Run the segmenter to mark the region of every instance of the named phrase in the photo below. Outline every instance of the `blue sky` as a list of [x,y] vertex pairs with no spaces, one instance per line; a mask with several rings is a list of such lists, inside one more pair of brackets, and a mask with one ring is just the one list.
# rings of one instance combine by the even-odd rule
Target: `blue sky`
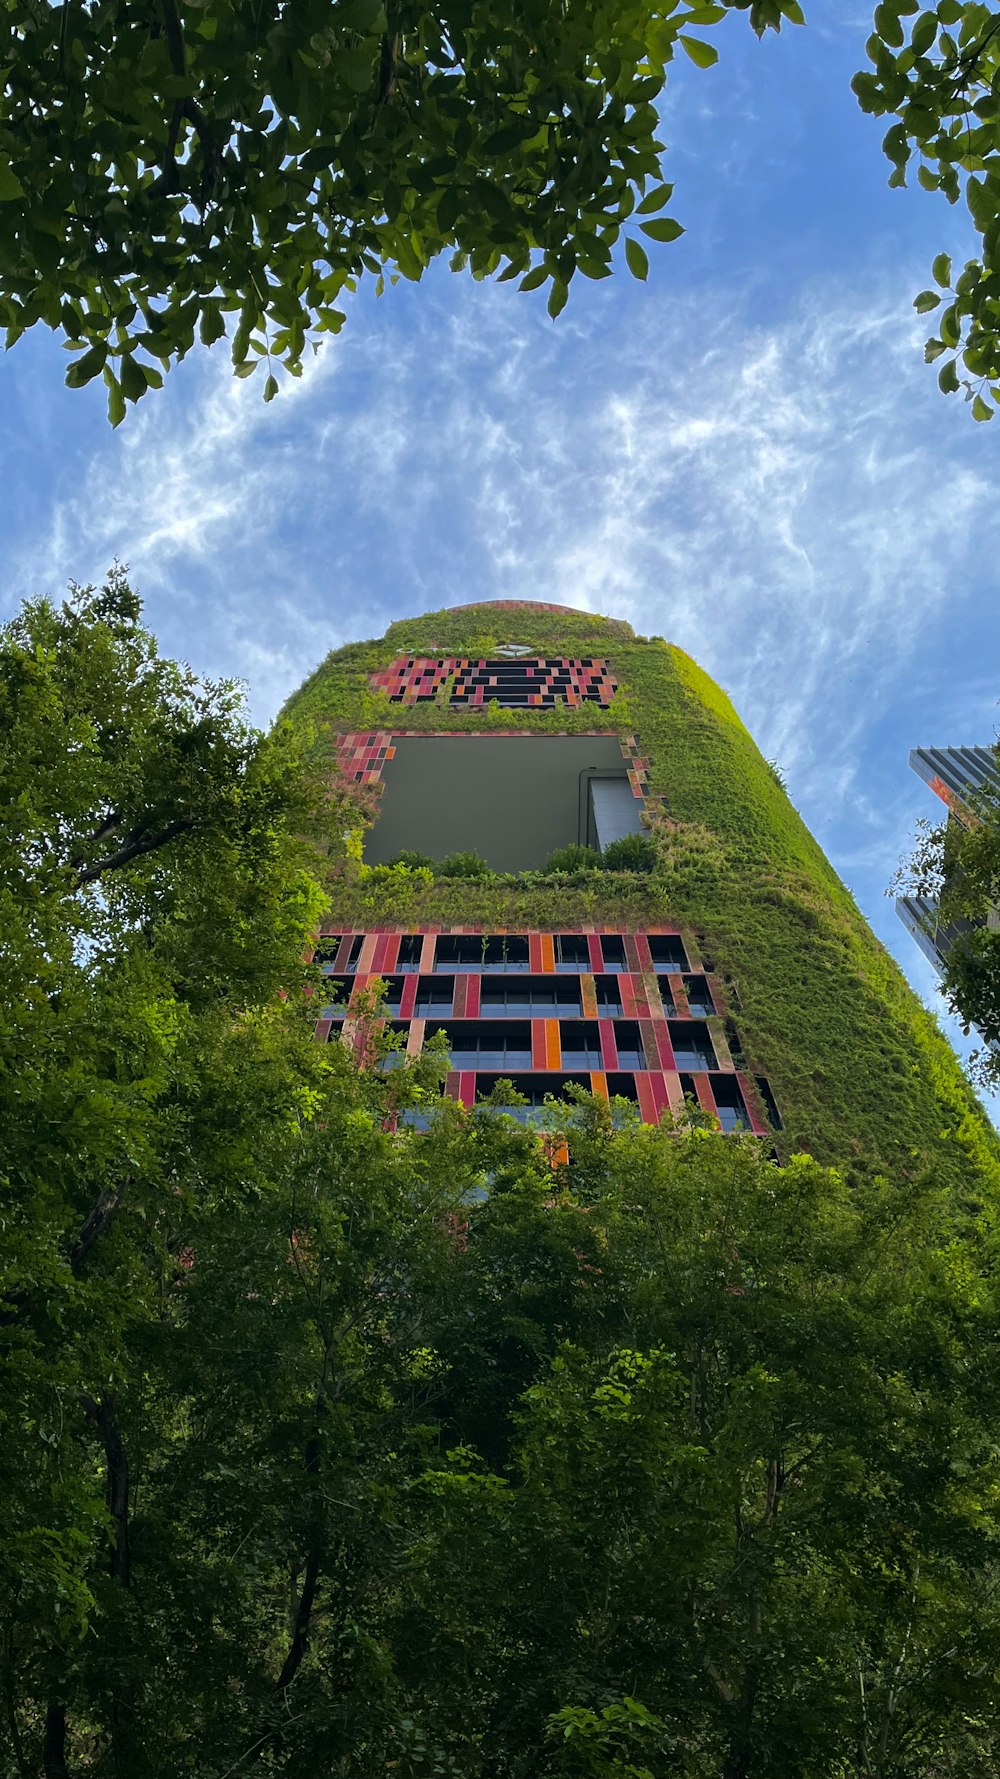
[[730,693],[766,754],[782,764],[794,801],[919,993],[935,1005],[934,977],[882,893],[919,815],[935,813],[935,801],[906,766],[910,745],[990,742],[997,730],[1000,421],[977,428],[959,399],[941,397],[920,350],[926,329],[909,306],[941,247],[962,258],[973,248],[963,212],[924,192],[889,192],[879,123],[861,116],[848,84],[863,59],[871,12],[846,0],[807,0],[808,27],[757,42],[741,14],[714,33],[721,61],[708,73],[678,65],[662,109],[682,240],[653,250],[650,282],[576,280],[569,306],[553,325],[540,296],[466,282],[441,269],[378,300],[361,292],[344,331],[265,409],[257,385],[232,379],[225,348],[196,352],[112,435],[99,389],[64,390],[65,355],[53,336],[28,336],[4,359],[0,435],[4,613],[25,595],[99,577],[115,555],[129,564],[163,648],[208,674],[244,677],[261,724],[328,649],[423,609],[480,598],[537,598],[601,610],[685,646]]

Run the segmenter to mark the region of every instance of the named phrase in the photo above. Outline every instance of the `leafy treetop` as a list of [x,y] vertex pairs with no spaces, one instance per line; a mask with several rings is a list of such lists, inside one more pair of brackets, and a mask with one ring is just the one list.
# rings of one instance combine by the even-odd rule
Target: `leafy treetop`
[[265,400],[276,394],[275,363],[299,375],[306,343],[343,326],[342,298],[364,276],[417,279],[436,256],[450,250],[454,267],[549,287],[549,312],[559,314],[575,272],[605,278],[625,223],[628,266],[644,279],[648,263],[641,237],[669,242],[683,231],[665,211],[673,188],[662,183],[656,102],[678,44],[700,68],[712,65],[718,52],[696,32],[742,9],[758,33],[803,19],[798,0],[723,0],[719,3],[635,0],[445,0],[438,7],[405,0],[158,0],[124,6],[114,0],[39,6],[32,0],[5,0],[0,13],[0,320],[10,344],[39,321],[60,332],[76,353],[66,379],[75,388],[103,373],[114,424],[196,341],[214,342],[233,317],[232,354],[238,376],[266,361]]
[[989,420],[1000,402],[1000,10],[979,0],[943,0],[922,10],[918,0],[882,0],[875,10],[875,29],[867,44],[872,69],[856,75],[853,85],[862,107],[876,116],[894,117],[883,143],[894,168],[889,184],[904,186],[910,161],[916,159],[918,183],[928,191],[941,191],[953,205],[963,196],[981,245],[979,254],[954,275],[950,256],[942,251],[933,262],[934,286],[916,296],[915,307],[921,315],[938,311],[937,334],[926,343],[927,362],[942,360],[937,379],[945,394],[964,388],[976,420]]

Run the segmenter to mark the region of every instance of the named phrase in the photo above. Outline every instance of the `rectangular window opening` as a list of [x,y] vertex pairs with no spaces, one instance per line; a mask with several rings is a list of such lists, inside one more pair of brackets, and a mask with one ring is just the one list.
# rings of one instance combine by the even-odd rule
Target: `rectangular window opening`
[[618,1061],[624,1068],[646,1071],[649,1066],[645,1055],[639,1022],[622,1020],[615,1023],[615,1038]]
[[738,1081],[732,1075],[718,1075],[713,1077],[711,1083],[720,1123],[724,1132],[728,1132],[738,1129],[752,1129],[751,1120]]
[[561,1059],[566,1068],[600,1069],[602,1065],[602,1054],[599,1028],[596,1021],[573,1021],[565,1020],[560,1022]]
[[719,1066],[707,1027],[699,1021],[670,1020],[668,1024],[670,1040],[678,1068],[682,1070],[714,1070]]
[[779,1130],[784,1128],[782,1119],[772,1090],[768,1081],[765,1077],[756,1076],[755,1080],[768,1120],[774,1129]]
[[650,935],[648,941],[653,966],[656,971],[683,974],[690,969],[684,946],[679,936],[671,935]]

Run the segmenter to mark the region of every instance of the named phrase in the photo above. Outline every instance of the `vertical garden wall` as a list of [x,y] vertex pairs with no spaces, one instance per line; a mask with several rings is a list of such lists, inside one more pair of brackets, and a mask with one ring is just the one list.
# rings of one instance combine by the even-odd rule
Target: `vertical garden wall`
[[[567,926],[633,929],[675,923],[686,930],[701,961],[715,972],[748,1070],[768,1077],[782,1115],[778,1152],[806,1151],[850,1170],[883,1166],[953,1185],[974,1198],[990,1192],[998,1177],[997,1142],[946,1042],[868,926],[725,696],[687,655],[659,638],[641,639],[623,622],[543,604],[494,603],[429,613],[391,626],[382,640],[351,645],[331,654],[288,702],[285,719],[314,727],[339,782],[329,842],[332,927],[431,926],[489,931],[555,931]],[[424,870],[365,866],[357,833],[378,812],[378,780],[394,735],[459,732],[617,736],[657,854],[653,873],[588,871],[549,877],[537,871],[470,879],[447,878]],[[456,662],[480,662],[519,645],[541,658],[606,664],[600,697],[515,709],[455,702]],[[423,681],[418,701],[394,701],[392,692],[422,660],[444,664]]]

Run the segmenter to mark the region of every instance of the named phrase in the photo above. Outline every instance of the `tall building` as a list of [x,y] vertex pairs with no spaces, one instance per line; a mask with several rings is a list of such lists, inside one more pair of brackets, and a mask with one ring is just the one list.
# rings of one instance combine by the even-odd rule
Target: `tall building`
[[[953,747],[949,748],[914,748],[909,753],[909,766],[942,801],[948,813],[947,819],[966,823],[971,817],[969,798],[985,795],[995,798],[1000,794],[1000,774],[994,749]],[[937,898],[909,894],[896,899],[897,914],[927,958],[940,974],[949,951],[961,934],[970,930],[969,921],[948,922],[942,921]],[[990,926],[1000,917],[989,916]]]
[[[572,1082],[632,1101],[650,1123],[694,1100],[728,1129],[743,1126],[768,1136],[781,1154],[800,1149],[841,1165],[931,1163],[943,1176],[995,1165],[992,1134],[947,1044],[863,919],[723,693],[685,653],[620,621],[540,602],[494,602],[434,612],[392,625],[383,639],[334,651],[288,703],[287,717],[321,727],[335,760],[332,910],[317,947],[332,993],[317,1036],[347,1034],[365,988],[376,978],[388,984],[387,1013],[415,1054],[433,1030],[445,1030],[453,1062],[446,1092],[468,1104],[509,1076],[531,1108]],[[579,869],[548,876],[543,869],[554,850],[580,844],[603,856],[614,841],[642,833],[653,843],[654,870]],[[446,856],[476,851],[495,873],[484,878],[399,867],[399,855]]]

